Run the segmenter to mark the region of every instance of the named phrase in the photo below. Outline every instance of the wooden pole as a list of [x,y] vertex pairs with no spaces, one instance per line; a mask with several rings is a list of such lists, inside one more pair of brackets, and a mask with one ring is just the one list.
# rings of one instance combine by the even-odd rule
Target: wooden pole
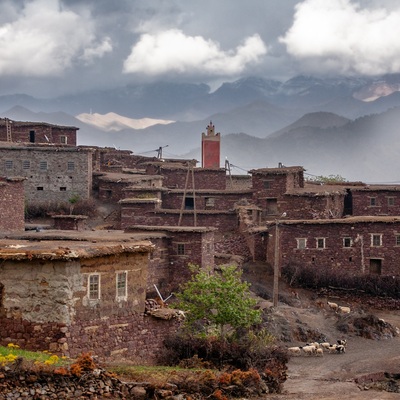
[[279,222],[277,219],[275,222],[275,237],[274,258],[274,265],[273,286],[273,307],[277,307],[278,303],[278,299],[279,293],[278,295],[279,287]]

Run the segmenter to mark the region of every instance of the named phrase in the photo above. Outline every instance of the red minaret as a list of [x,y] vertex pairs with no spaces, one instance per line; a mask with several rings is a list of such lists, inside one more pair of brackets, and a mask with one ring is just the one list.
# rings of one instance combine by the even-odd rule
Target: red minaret
[[207,128],[207,133],[202,132],[202,168],[216,168],[216,169],[220,168],[220,133],[215,133],[215,128],[211,121]]

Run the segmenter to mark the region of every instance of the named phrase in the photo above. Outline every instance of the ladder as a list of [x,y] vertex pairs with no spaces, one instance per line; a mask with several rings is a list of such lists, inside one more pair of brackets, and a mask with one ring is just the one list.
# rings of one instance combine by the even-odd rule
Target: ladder
[[179,220],[178,222],[178,226],[181,226],[181,224],[183,216],[183,212],[185,207],[185,201],[187,192],[188,190],[190,173],[192,177],[192,191],[193,195],[194,227],[197,227],[197,220],[196,201],[195,182],[194,177],[194,173],[193,166],[189,163],[188,162],[188,167],[185,185],[180,212]]
[[5,118],[6,129],[7,137],[7,141],[10,142],[12,141],[12,135],[11,124],[8,118]]

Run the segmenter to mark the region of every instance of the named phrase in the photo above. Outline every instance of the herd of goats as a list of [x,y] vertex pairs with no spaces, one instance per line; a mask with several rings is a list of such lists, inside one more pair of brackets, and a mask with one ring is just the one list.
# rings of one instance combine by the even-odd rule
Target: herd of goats
[[[326,342],[321,343],[317,342],[308,343],[304,346],[288,347],[288,353],[293,356],[298,356],[302,355],[311,356],[324,356],[324,351],[333,354],[343,354],[346,350],[347,340],[343,339],[338,339],[337,343],[333,344]],[[350,313],[350,307],[339,306],[338,304],[327,301],[328,307],[338,313],[345,314]]]
[[298,356],[302,355],[311,356],[323,356],[325,351],[332,354],[332,353],[337,354],[341,354],[345,353],[347,342],[347,340],[343,339],[338,339],[336,344],[331,344],[328,342],[324,342],[320,343],[316,342],[308,343],[304,346],[290,347],[288,349],[288,353],[293,356]]

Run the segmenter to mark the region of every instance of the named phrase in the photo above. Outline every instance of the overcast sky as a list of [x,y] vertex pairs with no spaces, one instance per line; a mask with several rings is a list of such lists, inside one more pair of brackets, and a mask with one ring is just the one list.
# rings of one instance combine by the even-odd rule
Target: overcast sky
[[134,83],[164,80],[211,84],[214,89],[221,82],[249,75],[284,80],[301,73],[311,75],[375,75],[400,72],[400,0],[146,0],[0,0],[0,94],[23,93],[45,97],[91,89],[101,89]]

